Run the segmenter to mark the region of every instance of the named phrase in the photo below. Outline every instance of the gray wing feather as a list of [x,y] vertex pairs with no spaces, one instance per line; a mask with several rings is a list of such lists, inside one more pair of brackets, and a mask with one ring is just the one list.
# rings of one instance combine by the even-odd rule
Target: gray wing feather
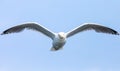
[[116,31],[108,27],[107,27],[100,25],[99,25],[95,23],[86,23],[83,25],[79,26],[76,28],[66,33],[67,37],[69,37],[80,32],[88,30],[95,30],[96,32],[107,33],[117,35],[118,35],[120,34]]
[[37,24],[38,23],[31,22],[29,23],[27,23],[20,25],[12,27],[4,31],[3,30],[2,36],[4,34],[15,33],[20,32],[25,29],[25,28],[34,30],[40,32],[53,39],[55,36],[55,34],[46,28],[42,26]]

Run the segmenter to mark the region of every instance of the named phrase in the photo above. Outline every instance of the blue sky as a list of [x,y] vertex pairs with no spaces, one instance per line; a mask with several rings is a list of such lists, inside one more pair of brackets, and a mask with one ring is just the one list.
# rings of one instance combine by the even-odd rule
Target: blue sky
[[[67,43],[65,44],[64,49],[56,52],[51,52],[50,49],[52,46],[52,40],[40,33],[29,30],[26,30],[20,33],[19,33],[0,36],[0,71],[120,71],[120,36],[110,35],[101,33],[97,33],[93,31],[88,31],[80,33],[68,39],[67,38]],[[0,32],[1,32],[13,26],[24,23],[25,22],[38,22],[38,23],[55,32],[59,32],[63,31],[66,32],[82,24],[82,23],[91,22],[98,23],[114,29],[118,31],[120,31],[120,20],[119,22],[120,16],[120,1],[118,0],[66,0],[0,0]]]

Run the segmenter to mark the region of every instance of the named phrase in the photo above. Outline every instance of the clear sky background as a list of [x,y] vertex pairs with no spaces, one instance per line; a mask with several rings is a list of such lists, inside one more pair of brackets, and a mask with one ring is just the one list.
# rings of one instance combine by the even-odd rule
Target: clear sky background
[[[120,71],[120,36],[110,35],[109,34],[97,33],[93,31],[88,31],[80,33],[68,39],[67,38],[67,43],[65,44],[64,49],[59,51],[53,52],[49,51],[52,46],[52,40],[49,38],[38,32],[33,31],[29,30],[25,30],[25,31],[19,33],[0,36],[0,71]],[[66,32],[84,23],[89,22],[99,23],[100,24],[114,29],[120,32],[120,1],[118,0],[0,0],[0,32],[1,32],[13,26],[24,23],[25,22],[37,22],[47,28],[55,32],[62,32],[60,31]]]

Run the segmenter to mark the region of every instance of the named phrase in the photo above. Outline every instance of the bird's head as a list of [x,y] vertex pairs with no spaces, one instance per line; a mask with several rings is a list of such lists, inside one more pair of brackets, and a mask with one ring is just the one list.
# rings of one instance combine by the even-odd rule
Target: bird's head
[[60,39],[65,39],[66,38],[66,34],[63,32],[59,32],[58,35]]

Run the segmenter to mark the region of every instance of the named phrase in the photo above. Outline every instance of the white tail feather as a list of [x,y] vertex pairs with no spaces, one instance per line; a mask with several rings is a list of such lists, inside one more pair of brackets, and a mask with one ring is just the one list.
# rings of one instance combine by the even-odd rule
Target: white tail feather
[[50,51],[54,51],[61,50],[64,48],[62,47],[56,50],[53,46],[50,50]]
[[53,47],[49,50],[54,51],[55,51],[57,50]]

